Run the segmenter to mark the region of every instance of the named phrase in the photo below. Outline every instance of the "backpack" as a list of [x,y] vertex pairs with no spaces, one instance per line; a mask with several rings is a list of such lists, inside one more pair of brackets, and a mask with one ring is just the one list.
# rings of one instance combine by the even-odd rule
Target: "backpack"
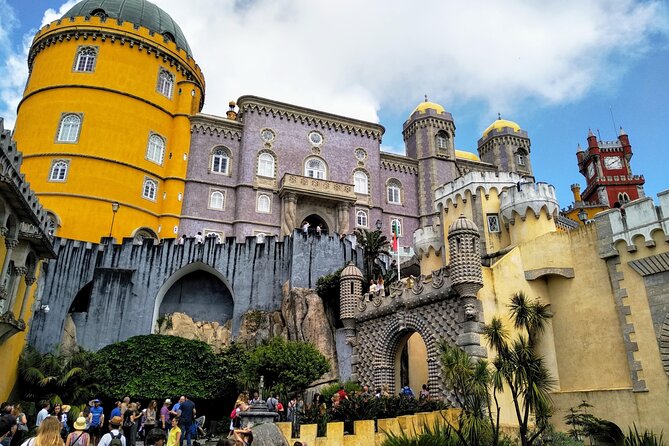
[[408,386],[404,386],[402,389],[402,395],[408,397],[412,397],[414,396],[412,391],[410,387]]
[[123,446],[121,441],[122,435],[120,432],[116,436],[114,435],[110,432],[111,438],[111,442],[110,440],[109,446]]
[[237,412],[237,408],[235,406],[232,411],[230,415],[230,419],[234,419],[233,420],[238,416]]

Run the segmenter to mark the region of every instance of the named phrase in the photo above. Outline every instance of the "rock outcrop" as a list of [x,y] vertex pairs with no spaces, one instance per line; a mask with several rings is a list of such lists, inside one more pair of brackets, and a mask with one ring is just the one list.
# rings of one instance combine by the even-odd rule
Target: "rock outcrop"
[[166,335],[170,335],[182,337],[187,339],[203,341],[212,346],[215,351],[219,351],[231,344],[231,320],[222,325],[217,322],[195,321],[189,316],[183,313],[177,312],[164,317],[160,322],[158,333]]

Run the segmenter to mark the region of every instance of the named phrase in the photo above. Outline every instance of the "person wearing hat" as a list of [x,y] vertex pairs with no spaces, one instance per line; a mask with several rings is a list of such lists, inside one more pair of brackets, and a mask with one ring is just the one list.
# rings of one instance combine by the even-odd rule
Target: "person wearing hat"
[[163,406],[160,411],[160,427],[166,432],[168,432],[171,426],[170,413],[170,409],[171,401],[168,397],[164,402]]
[[89,446],[90,442],[90,438],[89,433],[85,432],[87,428],[87,423],[85,417],[78,417],[74,423],[73,426],[74,431],[68,434],[66,439],[65,446]]
[[126,440],[121,431],[121,426],[123,419],[119,416],[113,416],[109,422],[110,426],[110,432],[103,435],[100,441],[98,446],[116,446],[120,440],[120,446],[126,446]]
[[92,441],[92,445],[95,446],[97,442],[100,437],[101,431],[104,421],[104,416],[103,409],[100,404],[102,402],[98,399],[94,399],[89,402],[89,406],[93,406],[90,409],[90,413],[88,416],[89,433]]

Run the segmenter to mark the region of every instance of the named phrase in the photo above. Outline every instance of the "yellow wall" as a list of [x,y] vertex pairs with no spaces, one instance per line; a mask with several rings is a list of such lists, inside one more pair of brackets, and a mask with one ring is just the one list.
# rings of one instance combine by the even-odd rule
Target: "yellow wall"
[[[102,30],[139,39],[148,47],[159,48],[181,62],[193,76],[192,81],[170,61],[130,46],[111,39],[66,39],[45,47],[35,56],[29,80],[18,113],[14,136],[19,150],[24,153],[24,172],[45,207],[54,212],[60,220],[59,236],[95,242],[109,234],[112,216],[111,202],[119,202],[121,207],[115,218],[113,235],[118,239],[129,236],[140,227],[150,228],[162,237],[175,237],[173,230],[181,211],[179,193],[183,194],[190,137],[189,113],[199,111],[204,88],[204,79],[196,63],[172,43],[164,43],[159,35],[149,36],[147,29],[134,30],[131,23],[118,24],[112,20],[101,23],[96,16],[87,21],[80,18],[43,28],[36,36],[34,47],[49,38],[72,29]],[[56,143],[61,115],[67,112],[82,114],[81,131],[77,143]],[[98,47],[98,53],[93,73],[74,72],[73,67],[78,49],[82,45]],[[165,139],[166,146],[162,166],[146,159],[148,139],[153,131]],[[165,68],[175,76],[172,98],[168,98],[156,91],[159,68]],[[51,165],[54,159],[70,160],[66,182],[48,182]],[[145,177],[158,181],[156,200],[152,201],[141,197]]]

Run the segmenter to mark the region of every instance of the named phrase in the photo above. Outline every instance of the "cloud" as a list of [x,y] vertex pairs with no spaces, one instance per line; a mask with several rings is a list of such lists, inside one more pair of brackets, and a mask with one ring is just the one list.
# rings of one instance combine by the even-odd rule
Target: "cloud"
[[40,27],[59,19],[61,17],[70,9],[81,0],[69,0],[63,4],[56,10],[52,8],[47,9],[44,13]]
[[[419,3],[381,0],[324,2],[304,0],[192,0],[186,9],[182,0],[153,0],[179,23],[207,80],[205,112],[224,115],[229,100],[245,94],[256,95],[376,122],[379,109],[410,111],[426,92],[432,100],[443,103],[480,103],[492,110],[510,113],[530,100],[540,104],[560,104],[579,100],[594,90],[605,88],[620,78],[636,57],[642,56],[669,37],[669,15],[666,4],[659,0],[640,2],[630,0],[548,0],[533,3],[522,0],[463,2],[452,0],[426,0]],[[46,11],[43,23],[56,19],[77,1],[70,0],[59,8]]]

